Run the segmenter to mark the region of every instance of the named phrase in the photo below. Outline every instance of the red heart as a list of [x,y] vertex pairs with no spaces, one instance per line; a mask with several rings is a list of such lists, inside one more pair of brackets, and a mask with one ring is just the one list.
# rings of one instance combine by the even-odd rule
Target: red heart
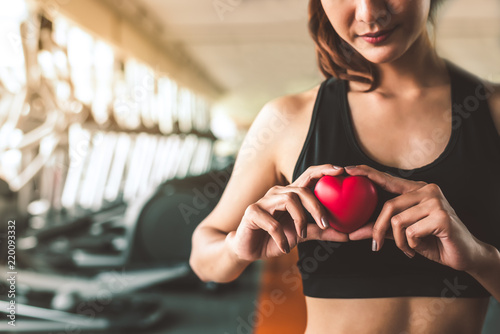
[[334,220],[330,222],[330,226],[339,231],[345,233],[351,233],[358,229],[366,223],[372,214],[376,206],[378,197],[376,189],[372,182],[366,177],[362,176],[333,176],[325,175],[319,179],[314,189],[314,193],[318,199],[328,210],[333,216]]

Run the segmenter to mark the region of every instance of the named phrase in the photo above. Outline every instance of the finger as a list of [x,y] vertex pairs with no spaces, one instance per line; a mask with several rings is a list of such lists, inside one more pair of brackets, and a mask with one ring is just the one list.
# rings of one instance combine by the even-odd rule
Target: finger
[[395,215],[391,219],[391,224],[396,245],[404,252],[410,257],[412,257],[415,255],[415,251],[410,247],[406,236],[406,232],[407,228],[424,218],[429,214],[429,210],[424,203],[417,205],[413,206]]
[[326,165],[312,166],[310,167],[297,178],[291,185],[298,187],[311,187],[320,178],[325,175],[330,175],[334,176],[342,174],[344,170],[342,167],[336,166],[329,164],[324,164]]
[[349,238],[347,234],[338,231],[332,228],[324,230],[319,227],[315,224],[308,224],[307,227],[308,232],[307,233],[307,238],[303,239],[299,239],[299,242],[302,242],[312,240],[332,241],[337,242],[348,242]]
[[406,236],[410,247],[413,249],[419,250],[419,247],[423,238],[427,237],[432,235],[438,237],[443,237],[443,232],[445,232],[446,226],[440,224],[440,220],[431,214],[420,220],[417,223],[413,224],[406,229]]
[[295,226],[296,224],[297,235],[301,237],[307,237],[306,220],[304,208],[309,212],[319,227],[325,229],[329,228],[329,219],[325,209],[321,204],[314,194],[312,190],[306,187],[296,187],[289,186],[285,187],[273,187],[270,191],[272,196],[268,196],[263,200],[258,203],[272,215],[278,210],[283,211],[288,211],[293,218]]
[[[349,234],[349,239],[353,241],[367,239],[369,239],[373,237],[373,227],[375,223],[376,222],[369,222],[357,230]],[[386,233],[385,238],[388,239],[394,239],[392,233],[389,229]]]
[[419,195],[414,192],[401,195],[385,202],[379,215],[373,227],[373,250],[377,251],[381,249],[383,245],[385,236],[391,226],[391,218],[396,215],[410,207],[417,205],[420,201]]
[[[287,188],[283,188],[283,192],[279,195],[270,197],[270,202],[266,203],[266,206],[274,208],[274,210],[287,211],[290,215],[293,220],[295,226],[295,230],[298,236],[305,238],[307,237],[307,226],[306,216],[300,199],[298,194],[292,191],[294,189]],[[275,214],[272,211],[271,214]]]
[[256,205],[251,206],[252,209],[248,216],[248,218],[254,225],[268,233],[283,253],[288,254],[290,251],[290,247],[286,236],[283,228],[280,223],[276,220],[265,210]]
[[359,165],[357,166],[349,166],[345,168],[346,172],[351,175],[360,175],[368,177],[372,181],[379,185],[383,189],[392,193],[402,194],[416,190],[427,184],[422,181],[414,181],[401,178],[393,176],[387,173],[381,172],[373,168],[366,165]]
[[329,226],[330,215],[327,214],[326,210],[316,197],[311,189],[304,187],[296,188],[292,188],[288,187],[288,191],[294,191],[298,195],[301,202],[303,206],[311,215],[314,219],[316,223],[320,228],[324,229],[328,229],[330,225]]

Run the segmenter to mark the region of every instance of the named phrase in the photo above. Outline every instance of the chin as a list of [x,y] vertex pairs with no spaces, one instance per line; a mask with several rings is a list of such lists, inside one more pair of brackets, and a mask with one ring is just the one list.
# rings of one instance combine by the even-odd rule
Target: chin
[[363,52],[359,52],[365,59],[375,64],[379,64],[388,63],[393,61],[397,59],[404,53],[399,50],[393,50],[385,48],[373,48],[373,50],[363,50]]

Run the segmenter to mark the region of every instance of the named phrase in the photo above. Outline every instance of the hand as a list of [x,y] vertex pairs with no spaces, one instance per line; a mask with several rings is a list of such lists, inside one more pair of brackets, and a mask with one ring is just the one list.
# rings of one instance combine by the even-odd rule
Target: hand
[[350,235],[351,240],[367,238],[370,232],[372,233],[374,250],[379,250],[383,245],[384,239],[391,229],[396,245],[411,258],[417,252],[429,259],[457,270],[468,270],[474,266],[474,260],[480,252],[480,241],[473,236],[459,218],[444,196],[438,185],[421,181],[414,181],[396,177],[376,170],[366,165],[360,165],[345,169],[349,175],[362,175],[367,177],[385,190],[400,195],[385,202],[385,203],[375,223],[369,224]]
[[[275,257],[289,252],[300,242],[308,240],[321,240],[343,242],[349,241],[348,236],[329,227],[328,221],[331,217],[315,196],[312,189],[319,178],[325,175],[337,176],[343,174],[343,168],[329,165],[311,166],[291,184],[287,186],[274,186],[261,199],[247,207],[241,222],[236,231],[230,232],[227,237],[228,243],[240,260],[251,261],[263,258]],[[304,208],[308,211],[315,220],[316,224],[307,224]]]

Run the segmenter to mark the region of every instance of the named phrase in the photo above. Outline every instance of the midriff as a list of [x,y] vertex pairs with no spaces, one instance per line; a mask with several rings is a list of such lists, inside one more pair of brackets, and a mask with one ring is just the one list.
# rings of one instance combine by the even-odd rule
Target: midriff
[[405,297],[362,299],[327,299],[306,297],[307,313],[307,325],[305,334],[365,334],[373,334],[377,333],[390,334],[417,334],[421,333],[430,334],[480,334],[488,307],[488,298],[459,298],[425,297]]

